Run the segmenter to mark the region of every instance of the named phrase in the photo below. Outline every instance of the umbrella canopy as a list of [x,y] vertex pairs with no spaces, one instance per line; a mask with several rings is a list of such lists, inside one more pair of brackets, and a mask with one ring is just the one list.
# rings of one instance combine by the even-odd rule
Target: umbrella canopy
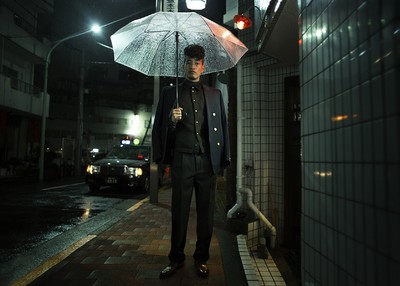
[[158,12],[145,17],[131,22],[117,31],[111,37],[115,61],[150,76],[169,76],[173,77],[183,76],[184,53],[183,51],[185,47],[191,44],[197,44],[203,46],[205,50],[205,60],[204,58],[205,69],[204,74],[226,70],[233,67],[246,52],[248,48],[228,30],[212,21],[194,12]]

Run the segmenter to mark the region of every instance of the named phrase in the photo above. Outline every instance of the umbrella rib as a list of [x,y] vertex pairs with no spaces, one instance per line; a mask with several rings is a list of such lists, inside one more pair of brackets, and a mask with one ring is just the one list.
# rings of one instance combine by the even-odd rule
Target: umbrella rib
[[[166,16],[168,14],[164,14],[169,12],[164,12],[162,15],[165,19],[167,21],[171,24],[172,27],[175,27],[175,30],[173,30],[174,34],[175,32],[179,32],[178,27],[178,21],[173,22],[171,21],[172,19]],[[191,15],[190,14],[183,23],[186,23],[188,19],[189,19]],[[172,31],[171,29],[167,31]],[[177,19],[176,17],[175,19]]]
[[218,41],[221,45],[224,50],[231,60],[233,60],[232,56],[230,54],[225,47],[221,42],[219,39],[219,38],[221,38],[216,35],[215,34],[211,28],[208,24],[208,22],[200,15],[201,20],[205,23],[213,35]]
[[[163,37],[161,41],[159,43],[151,61],[151,62],[155,62],[156,56],[157,56],[160,49],[161,43],[165,41],[168,38],[174,33],[176,32],[173,32],[169,30],[170,31],[165,31],[167,32]],[[149,31],[151,32],[146,32],[149,33],[153,33],[153,31]],[[150,67],[149,68],[150,70]]]

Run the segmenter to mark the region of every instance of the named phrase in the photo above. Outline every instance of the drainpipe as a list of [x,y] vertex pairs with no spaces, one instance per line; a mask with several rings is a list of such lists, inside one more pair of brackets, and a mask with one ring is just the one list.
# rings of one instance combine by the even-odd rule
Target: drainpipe
[[250,208],[257,216],[267,227],[269,230],[271,238],[270,243],[271,249],[275,248],[276,238],[277,232],[276,234],[276,229],[269,221],[257,208],[254,204],[253,201],[253,195],[251,190],[247,188],[242,188],[238,190],[243,193],[246,193],[247,197],[247,203]]
[[241,207],[243,202],[241,192],[239,191],[242,186],[242,127],[243,123],[242,112],[242,65],[240,61],[237,65],[237,155],[236,172],[237,176],[236,177],[236,199],[237,197],[236,204],[227,212],[227,218],[232,218],[233,214]]
[[242,170],[242,133],[243,125],[242,104],[242,65],[240,61],[237,65],[237,165],[236,163],[237,173],[236,196],[237,198],[236,203],[227,213],[227,219],[232,218],[233,214],[243,205],[242,193],[246,193],[248,206],[267,227],[269,229],[271,237],[270,245],[272,249],[275,248],[276,238],[276,229],[260,211],[256,207],[253,202],[253,195],[251,190],[247,188],[242,188],[242,177],[243,179]]

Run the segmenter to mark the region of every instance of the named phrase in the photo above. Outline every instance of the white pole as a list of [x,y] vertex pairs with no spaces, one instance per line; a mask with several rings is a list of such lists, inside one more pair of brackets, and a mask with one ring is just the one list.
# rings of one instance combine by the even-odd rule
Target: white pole
[[[155,162],[154,163],[152,158],[151,157],[150,169],[150,202],[153,203],[158,203],[158,198],[159,178],[159,173],[158,166]],[[160,93],[160,79],[159,75],[154,77],[153,92],[153,101],[152,112],[151,123],[149,124],[153,124]],[[164,11],[163,10],[163,0],[156,0],[156,12]],[[153,151],[152,153],[151,151],[151,156],[152,156]]]
[[243,202],[242,197],[240,190],[242,187],[242,145],[243,120],[242,109],[242,65],[240,61],[237,65],[237,148],[236,177],[236,204],[228,211],[227,216],[228,218],[232,218],[233,214],[241,207]]

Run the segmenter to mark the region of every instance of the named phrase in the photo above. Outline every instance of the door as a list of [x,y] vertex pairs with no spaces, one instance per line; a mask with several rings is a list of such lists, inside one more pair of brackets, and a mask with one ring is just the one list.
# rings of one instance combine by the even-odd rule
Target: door
[[301,207],[301,154],[300,125],[301,114],[300,111],[300,95],[299,76],[289,77],[285,79],[285,179],[284,208],[284,246],[300,254],[300,247]]

